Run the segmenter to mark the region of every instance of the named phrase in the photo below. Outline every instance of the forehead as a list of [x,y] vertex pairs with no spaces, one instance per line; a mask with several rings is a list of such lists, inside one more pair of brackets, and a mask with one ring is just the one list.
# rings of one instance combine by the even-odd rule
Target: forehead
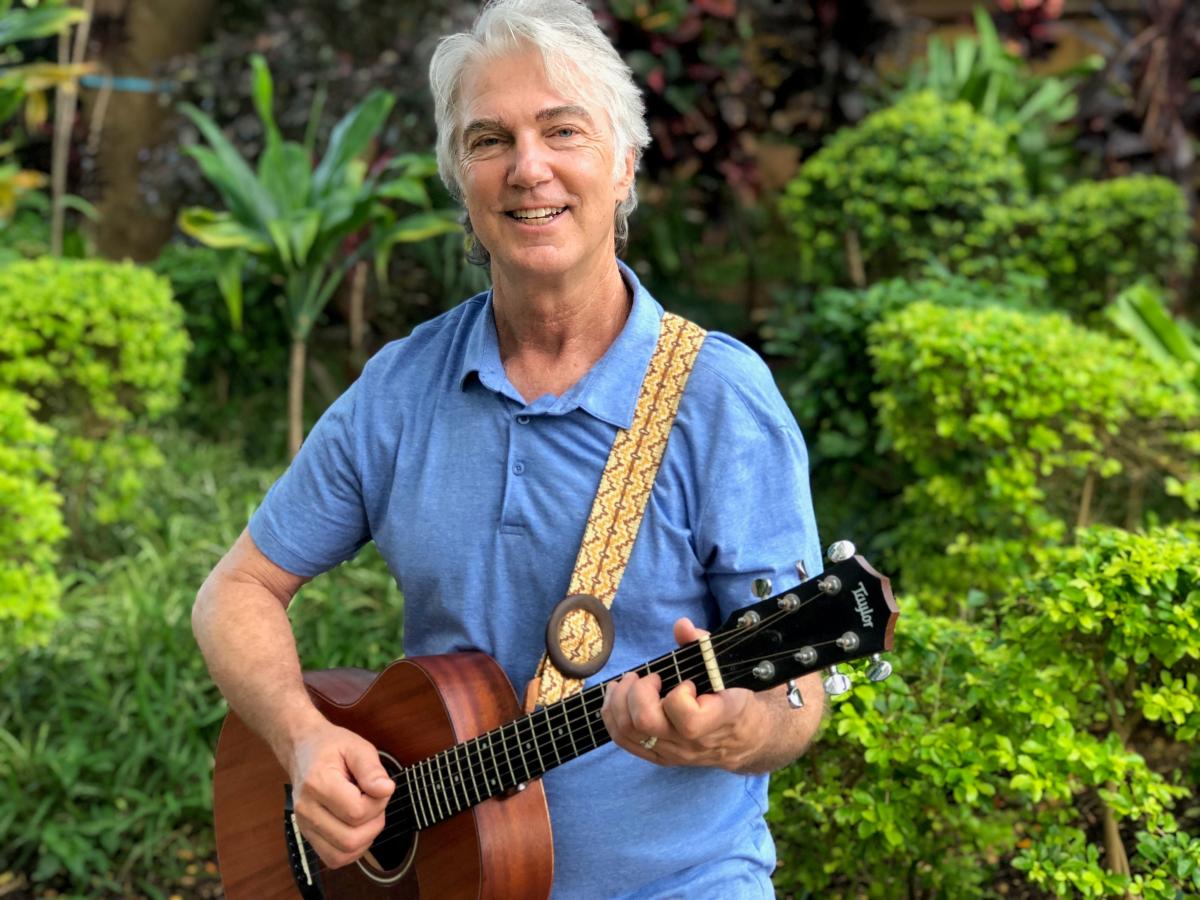
[[464,73],[461,90],[461,128],[475,121],[488,120],[514,124],[524,121],[545,119],[548,114],[585,116],[599,124],[608,120],[600,111],[592,92],[587,90],[587,79],[581,74],[578,80],[581,86],[553,84],[539,52],[529,49],[494,58],[485,58],[475,61]]

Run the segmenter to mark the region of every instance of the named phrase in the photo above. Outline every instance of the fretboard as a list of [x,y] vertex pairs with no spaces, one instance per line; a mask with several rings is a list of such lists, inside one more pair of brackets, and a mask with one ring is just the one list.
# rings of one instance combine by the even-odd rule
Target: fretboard
[[[405,768],[399,779],[389,816],[398,813],[422,830],[499,794],[514,790],[535,778],[610,741],[601,714],[606,686],[620,676],[542,708],[477,737],[459,744]],[[655,674],[661,677],[663,694],[689,678],[701,694],[712,690],[698,645],[693,644],[669,653],[633,670],[640,676]]]

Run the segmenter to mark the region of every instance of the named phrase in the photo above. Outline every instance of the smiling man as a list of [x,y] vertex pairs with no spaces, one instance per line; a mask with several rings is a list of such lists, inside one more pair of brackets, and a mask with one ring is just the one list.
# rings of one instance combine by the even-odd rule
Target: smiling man
[[[471,32],[443,38],[431,64],[441,176],[465,208],[471,258],[490,270],[493,287],[379,351],[356,384],[332,406],[198,595],[193,622],[211,672],[239,716],[266,739],[292,778],[300,826],[325,862],[339,867],[364,854],[381,827],[391,786],[370,743],[322,718],[305,693],[285,607],[302,584],[374,541],[405,593],[404,651],[413,656],[479,649],[494,657],[517,686],[531,680],[542,654],[546,619],[567,590],[586,521],[615,435],[630,427],[664,311],[618,257],[636,201],[634,180],[640,154],[649,141],[641,98],[627,68],[583,5],[569,0],[499,0],[486,6]],[[794,760],[806,747],[820,722],[822,694],[815,676],[800,682],[806,707],[790,710],[781,688],[757,694],[737,689],[699,696],[688,681],[663,695],[658,678],[628,675],[608,689],[602,718],[614,742],[546,774],[544,780],[554,834],[554,897],[770,897],[774,849],[764,821],[768,771]],[[609,662],[588,683],[605,681],[716,625],[747,601],[756,576],[792,583],[798,559],[816,572],[819,558],[803,440],[765,365],[729,336],[709,333],[696,357],[612,612],[617,640]]]

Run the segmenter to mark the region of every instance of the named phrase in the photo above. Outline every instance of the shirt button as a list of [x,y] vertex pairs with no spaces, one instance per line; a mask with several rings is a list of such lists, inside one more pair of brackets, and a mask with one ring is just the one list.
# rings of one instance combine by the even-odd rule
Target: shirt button
[[513,464],[512,468],[513,474],[520,475],[524,472],[525,468],[524,464],[521,462],[517,462]]
[[527,415],[520,415],[515,419],[519,424],[524,425],[528,424],[531,418]]

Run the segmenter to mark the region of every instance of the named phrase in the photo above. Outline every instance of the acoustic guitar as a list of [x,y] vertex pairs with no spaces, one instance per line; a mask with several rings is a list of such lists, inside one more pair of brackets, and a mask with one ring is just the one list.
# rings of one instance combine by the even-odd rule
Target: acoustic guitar
[[[357,668],[307,672],[304,680],[318,708],[327,718],[372,742],[397,786],[387,806],[385,826],[363,859],[338,869],[327,869],[300,832],[292,812],[290,779],[267,746],[232,713],[225,720],[216,751],[214,807],[217,849],[224,891],[230,900],[389,898],[460,899],[464,898],[547,898],[553,877],[551,827],[540,775],[610,741],[601,717],[604,683],[523,716],[515,693],[498,664],[482,653],[457,654],[398,660],[379,674]],[[877,654],[891,648],[898,611],[888,581],[856,555],[830,565],[823,575],[755,603],[732,615],[717,632],[643,664],[636,673],[660,675],[664,692],[689,679],[700,693],[738,687],[761,691],[829,666],[826,690],[837,694],[849,688],[848,676],[835,670],[838,663],[873,655],[868,677],[879,681],[891,668]],[[789,699],[802,703],[793,685]]]

